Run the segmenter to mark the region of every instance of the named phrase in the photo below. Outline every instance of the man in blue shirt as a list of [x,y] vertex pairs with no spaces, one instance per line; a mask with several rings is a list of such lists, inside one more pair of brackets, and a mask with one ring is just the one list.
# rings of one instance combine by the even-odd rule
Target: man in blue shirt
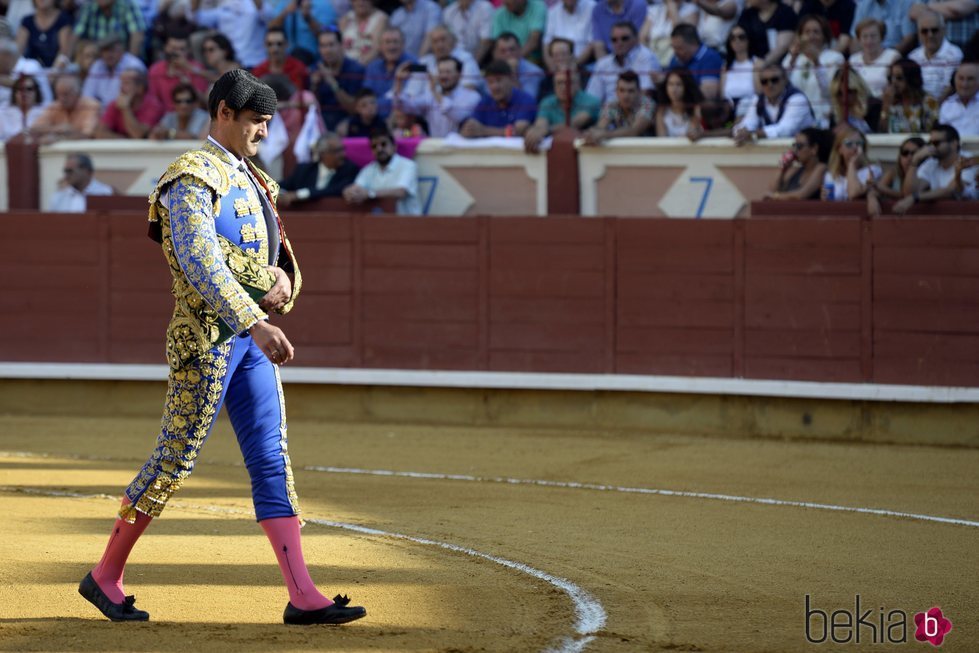
[[640,32],[647,15],[647,4],[642,0],[599,0],[592,11],[592,42],[596,60],[600,59],[612,51],[611,32],[614,25],[624,21],[632,24],[637,34]]
[[696,27],[689,24],[683,23],[675,26],[671,33],[671,44],[675,54],[671,59],[669,65],[670,70],[681,68],[687,69],[698,84],[704,96],[709,101],[717,98],[720,86],[720,74],[723,66],[722,59],[719,53],[703,44],[700,39]]
[[489,94],[476,107],[472,116],[463,123],[461,133],[465,138],[476,138],[494,136],[523,136],[536,117],[536,104],[534,98],[514,86],[513,70],[505,61],[494,60],[486,67],[484,74]]
[[367,65],[364,86],[374,91],[378,99],[378,115],[384,119],[389,116],[392,108],[392,98],[390,93],[398,67],[405,62],[414,61],[405,51],[403,34],[398,27],[388,27],[382,32],[380,41],[379,56]]
[[354,112],[355,96],[364,84],[365,68],[358,62],[345,56],[341,35],[335,28],[328,28],[318,35],[318,47],[321,60],[311,71],[311,86],[318,100],[325,125],[329,131],[334,131],[339,123]]

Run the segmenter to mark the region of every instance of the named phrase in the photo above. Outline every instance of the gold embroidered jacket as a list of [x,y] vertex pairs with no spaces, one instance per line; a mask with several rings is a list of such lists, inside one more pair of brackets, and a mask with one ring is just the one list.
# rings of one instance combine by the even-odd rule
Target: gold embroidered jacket
[[274,285],[275,275],[266,266],[276,265],[293,274],[293,294],[279,313],[288,313],[300,291],[302,282],[298,265],[275,208],[278,184],[248,162],[248,167],[258,184],[253,183],[246,172],[236,166],[222,149],[207,141],[202,148],[182,155],[169,166],[150,196],[149,221],[159,223],[164,254],[173,276],[172,292],[176,305],[167,332],[166,356],[171,368],[176,369],[268,317],[256,303]]

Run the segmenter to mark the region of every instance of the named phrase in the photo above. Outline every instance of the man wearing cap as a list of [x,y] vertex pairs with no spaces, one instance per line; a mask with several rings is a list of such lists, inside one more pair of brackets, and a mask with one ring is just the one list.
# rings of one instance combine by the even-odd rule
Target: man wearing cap
[[122,73],[128,70],[135,70],[143,73],[147,71],[145,64],[137,57],[125,50],[124,41],[121,35],[117,34],[106,37],[99,41],[100,56],[92,65],[83,85],[81,95],[98,100],[102,104],[103,108],[107,107],[115,101],[119,94]]
[[149,614],[134,607],[135,597],[125,595],[122,582],[125,562],[136,541],[187,478],[221,408],[225,404],[250,476],[255,513],[275,552],[290,597],[283,619],[286,624],[341,624],[366,616],[364,608],[348,606],[349,598],[338,596],[332,601],[322,595],[311,580],[302,554],[298,505],[287,447],[285,408],[278,368],[292,359],[295,351],[283,331],[267,322],[269,312],[288,313],[300,291],[302,277],[275,208],[278,185],[247,159],[255,155],[277,106],[275,92],[245,70],[231,70],[216,81],[208,100],[212,124],[209,138],[200,149],[183,154],[169,166],[150,195],[150,234],[160,241],[173,278],[174,312],[167,333],[166,353],[170,369],[163,419],[155,450],[127,488],[103,558],[82,581],[78,591],[112,621],[147,621]]

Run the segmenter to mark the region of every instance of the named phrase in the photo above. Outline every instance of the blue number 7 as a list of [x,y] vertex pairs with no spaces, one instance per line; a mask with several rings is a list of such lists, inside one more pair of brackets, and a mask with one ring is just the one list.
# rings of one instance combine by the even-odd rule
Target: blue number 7
[[695,215],[694,218],[701,218],[713,185],[713,181],[712,177],[692,177],[688,180],[693,183],[705,183],[705,188]]

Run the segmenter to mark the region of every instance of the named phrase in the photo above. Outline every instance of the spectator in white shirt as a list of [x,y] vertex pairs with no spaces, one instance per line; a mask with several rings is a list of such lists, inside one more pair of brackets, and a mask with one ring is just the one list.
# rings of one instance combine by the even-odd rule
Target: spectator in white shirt
[[614,99],[617,81],[620,74],[628,69],[635,72],[639,78],[641,92],[651,91],[659,80],[660,64],[650,50],[638,43],[638,33],[635,27],[627,21],[622,21],[615,24],[611,29],[610,37],[612,52],[597,61],[585,91],[598,98],[604,103]]
[[882,47],[883,42],[886,32],[886,24],[882,21],[868,17],[855,26],[855,36],[860,45],[860,51],[852,54],[849,58],[850,65],[865,81],[872,95],[877,98],[881,97],[887,85],[890,67],[893,63],[902,57],[897,50]]
[[120,89],[120,81],[122,73],[128,70],[135,70],[145,74],[147,69],[144,63],[137,57],[126,51],[123,35],[112,35],[99,42],[100,58],[93,63],[82,87],[82,96],[96,99],[105,107],[113,103],[119,95]]
[[472,114],[481,97],[479,93],[460,84],[463,68],[459,60],[448,55],[439,60],[435,74],[428,73],[429,88],[426,93],[419,95],[408,95],[404,89],[412,73],[408,70],[409,64],[402,64],[396,75],[394,84],[395,106],[407,113],[424,117],[429,127],[428,132],[431,137],[443,138],[449,134],[458,131],[462,122]]
[[789,138],[806,127],[815,126],[815,118],[809,102],[804,93],[788,84],[785,70],[778,64],[765,65],[758,76],[763,91],[752,101],[746,98],[743,102],[750,102],[747,112],[734,127],[732,135],[739,146],[755,138]]
[[443,14],[443,21],[455,36],[460,46],[469,52],[477,61],[481,61],[492,45],[491,33],[494,7],[488,0],[458,0],[445,8]]
[[962,61],[963,55],[962,50],[945,39],[945,20],[940,14],[928,9],[921,9],[917,25],[917,31],[921,45],[909,54],[909,58],[919,64],[921,68],[925,92],[937,99],[941,100],[950,84],[955,67]]
[[458,45],[455,35],[444,25],[438,25],[428,33],[429,53],[419,58],[419,63],[425,65],[431,76],[438,76],[438,62],[447,57],[453,57],[462,65],[461,80],[463,85],[472,88],[477,88],[480,84],[482,77],[477,62],[469,52]]
[[567,39],[573,43],[573,53],[578,65],[585,65],[593,55],[593,50],[591,46],[592,26],[591,18],[595,4],[595,0],[559,0],[548,9],[547,23],[543,39],[545,64],[551,69],[551,63],[548,53],[548,46],[556,38]]
[[418,182],[417,167],[414,162],[397,154],[393,137],[387,131],[377,130],[370,136],[370,144],[375,160],[361,170],[354,183],[343,190],[343,196],[350,204],[359,204],[373,199],[390,197],[397,198],[397,214],[402,215],[422,215],[422,208],[418,196]]
[[979,63],[961,63],[956,71],[954,78],[956,92],[947,99],[940,107],[938,122],[944,124],[950,125],[956,129],[960,136],[979,136]]
[[914,154],[908,168],[902,190],[906,196],[893,205],[894,213],[903,214],[918,202],[946,199],[955,199],[960,197],[974,198],[976,194],[976,167],[963,170],[963,159],[969,154],[960,150],[960,136],[954,127],[938,123],[931,129],[929,143]]
[[238,60],[245,68],[251,69],[262,63],[267,57],[264,43],[265,33],[265,22],[276,17],[275,7],[270,3],[266,3],[261,11],[254,0],[221,0],[215,8],[200,9],[201,0],[191,0],[191,6],[195,13],[196,21],[199,26],[212,28],[223,34],[233,43]]
[[52,101],[53,95],[48,78],[41,63],[33,59],[22,57],[15,40],[5,37],[0,37],[0,79],[7,79],[6,83],[0,83],[0,106],[5,106],[11,103],[11,88],[13,81],[24,75],[32,77],[39,86],[42,99],[42,106]]
[[729,32],[734,26],[741,12],[744,8],[744,0],[694,0],[694,4],[700,9],[697,25],[698,33],[704,44],[723,53]]
[[90,157],[83,153],[74,153],[67,156],[63,170],[64,176],[60,183],[61,187],[51,197],[49,202],[48,211],[55,212],[82,213],[86,211],[87,205],[86,197],[90,195],[106,196],[114,194],[113,188],[94,178],[94,168]]

